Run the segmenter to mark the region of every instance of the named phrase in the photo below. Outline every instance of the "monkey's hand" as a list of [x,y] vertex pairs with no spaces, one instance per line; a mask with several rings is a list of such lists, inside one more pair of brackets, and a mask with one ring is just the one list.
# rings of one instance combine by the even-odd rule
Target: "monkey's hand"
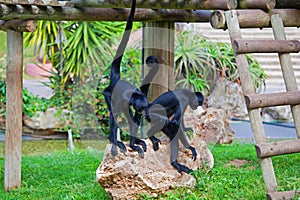
[[142,147],[144,152],[148,151],[147,150],[147,147],[145,142],[144,141],[137,138],[136,137],[135,144],[143,146]]
[[132,150],[137,151],[140,157],[140,158],[144,158],[144,152],[141,147],[140,147],[135,144],[144,144],[143,149],[145,150],[144,148],[146,148],[145,146],[146,146],[143,141],[137,138],[132,136],[130,139],[130,143],[129,146]]
[[179,173],[182,174],[182,172],[185,172],[189,174],[193,171],[192,170],[185,166],[178,163],[177,160],[171,163],[171,165],[175,168],[176,168]]
[[190,149],[192,153],[192,157],[194,161],[195,161],[197,157],[197,153],[195,148],[191,146],[187,149]]

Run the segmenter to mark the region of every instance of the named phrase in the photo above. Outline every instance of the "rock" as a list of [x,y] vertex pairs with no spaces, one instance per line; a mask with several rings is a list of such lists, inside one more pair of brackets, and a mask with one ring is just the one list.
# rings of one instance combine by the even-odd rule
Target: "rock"
[[45,112],[37,111],[34,115],[33,117],[25,116],[24,115],[23,121],[24,125],[31,129],[44,130],[56,130],[61,128],[65,128],[67,126],[65,125],[70,125],[72,112],[65,110],[63,110],[58,116],[58,110],[55,108],[48,108]]
[[290,106],[286,105],[288,106],[281,106],[271,107],[267,107],[262,109],[263,117],[264,121],[271,121],[275,120],[284,121],[293,121],[292,113],[290,107]]
[[[176,187],[191,187],[195,186],[196,180],[192,175],[184,173],[180,174],[170,165],[170,144],[161,138],[162,143],[158,151],[153,151],[151,142],[147,139],[146,141],[148,149],[145,155],[144,159],[140,158],[136,152],[132,152],[131,149],[127,146],[128,151],[124,154],[119,152],[117,156],[113,157],[111,154],[111,145],[107,145],[103,161],[100,165],[96,172],[98,182],[106,191],[112,199],[136,199],[141,194],[147,194],[153,197],[157,197],[161,193],[163,194],[170,190],[174,189]],[[192,139],[191,143],[196,149],[198,154],[195,162],[192,159],[190,150],[186,150],[181,145],[179,155],[178,162],[187,166],[192,169],[204,168],[206,166],[208,171],[213,167],[214,163],[213,157],[205,142],[196,136]]]
[[210,96],[207,97],[207,106],[219,109],[224,109],[228,118],[234,118],[232,117],[241,118],[246,118],[247,116],[247,108],[245,102],[243,93],[241,87],[238,83],[231,82],[226,80],[222,80],[220,79],[218,80],[217,80],[214,88],[211,92]]
[[203,111],[203,110],[200,106],[197,110],[186,113],[184,118],[186,126],[191,126],[196,134],[200,136],[205,142],[212,144],[220,143],[221,144],[229,144],[233,142],[234,138],[234,132],[231,127],[228,120],[227,120],[225,111],[223,109],[209,108],[208,109]]

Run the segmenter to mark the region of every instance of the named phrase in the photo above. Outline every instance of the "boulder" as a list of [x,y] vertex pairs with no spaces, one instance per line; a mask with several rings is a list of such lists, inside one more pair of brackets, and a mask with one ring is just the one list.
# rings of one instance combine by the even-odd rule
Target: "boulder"
[[264,121],[271,121],[275,120],[282,121],[293,121],[292,113],[290,108],[291,107],[287,105],[285,106],[267,107],[262,109],[262,112]]
[[[138,199],[140,194],[147,194],[153,197],[157,197],[160,194],[164,194],[168,191],[173,189],[176,187],[194,187],[196,182],[195,178],[191,175],[186,173],[180,174],[170,163],[170,146],[168,141],[164,139],[165,137],[161,139],[162,143],[158,151],[153,151],[151,142],[147,139],[146,142],[148,148],[144,158],[140,158],[138,154],[134,152],[127,146],[128,151],[124,153],[119,152],[117,156],[113,157],[111,154],[111,144],[107,145],[105,152],[104,158],[96,172],[97,180],[100,185],[105,189],[112,199]],[[195,135],[190,144],[196,148],[198,154],[195,162],[192,159],[190,150],[187,150],[180,146],[178,162],[185,165],[194,170],[205,167],[206,170],[210,170],[214,164],[214,160],[212,155],[205,142]]]
[[244,98],[244,96],[241,87],[238,83],[232,82],[226,80],[218,79],[216,82],[215,86],[211,92],[211,93],[207,98],[207,106],[219,109],[224,109],[228,118],[246,118],[248,113]]
[[210,108],[203,110],[200,106],[196,111],[191,110],[186,113],[184,119],[187,127],[192,127],[195,134],[196,134],[206,142],[212,144],[220,143],[221,144],[229,144],[233,142],[234,138],[234,131],[231,127],[228,120],[227,121],[226,112],[222,109]]
[[57,130],[63,128],[67,127],[65,126],[71,124],[71,118],[72,112],[65,110],[58,114],[59,111],[55,108],[48,108],[45,112],[39,111],[36,112],[33,117],[25,116],[23,118],[23,122],[26,127],[33,130]]

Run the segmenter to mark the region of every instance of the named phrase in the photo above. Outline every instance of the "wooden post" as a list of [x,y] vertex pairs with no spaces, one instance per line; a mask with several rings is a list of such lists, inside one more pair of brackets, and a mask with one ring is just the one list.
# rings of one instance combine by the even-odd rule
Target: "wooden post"
[[[279,56],[281,67],[283,74],[283,76],[287,91],[298,91],[298,88],[296,79],[293,68],[292,67],[292,63],[291,59],[290,54],[286,53],[280,53]],[[285,35],[283,22],[279,15],[272,15],[271,18],[271,22],[274,34],[276,40],[286,40],[286,36]],[[292,105],[291,108],[298,139],[300,139],[300,105]]]
[[[157,74],[153,79],[153,83],[150,87],[149,94],[149,100],[151,101],[161,94],[169,89],[172,90],[174,89],[174,23],[168,22],[146,22],[143,33],[144,50],[145,60],[148,56],[152,55],[157,57],[161,65]],[[143,74],[147,74],[146,70]]]
[[22,74],[23,52],[23,34],[10,29],[7,32],[7,63],[6,86],[6,129],[5,152],[5,163],[4,186],[6,191],[13,190],[11,189],[19,188],[21,183],[21,170],[22,148]]

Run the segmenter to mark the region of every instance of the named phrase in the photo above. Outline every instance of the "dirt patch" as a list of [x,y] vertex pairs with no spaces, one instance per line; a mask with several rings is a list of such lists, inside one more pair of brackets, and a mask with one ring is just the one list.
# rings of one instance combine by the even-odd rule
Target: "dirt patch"
[[252,161],[241,159],[237,159],[229,161],[230,162],[226,165],[236,166],[234,167],[240,167],[246,164],[250,164],[251,162]]

